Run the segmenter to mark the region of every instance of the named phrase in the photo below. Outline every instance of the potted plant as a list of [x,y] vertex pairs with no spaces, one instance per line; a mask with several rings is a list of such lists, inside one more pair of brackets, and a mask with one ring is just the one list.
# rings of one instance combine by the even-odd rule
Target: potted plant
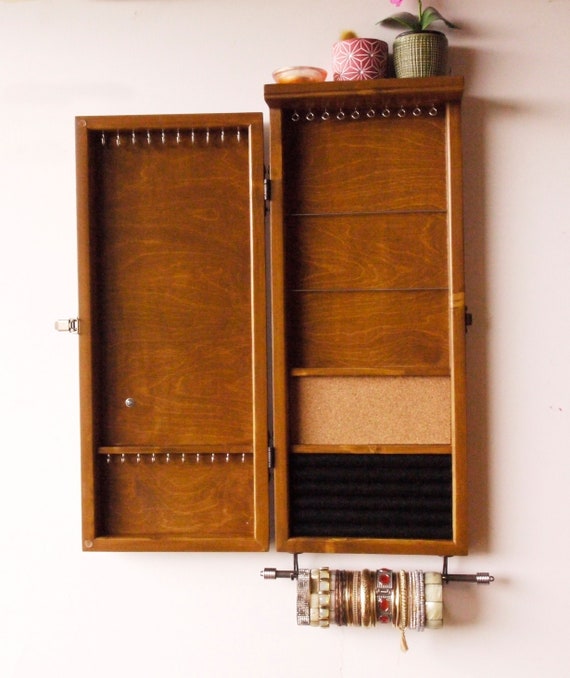
[[[442,22],[451,29],[459,27],[442,16],[439,11],[432,7],[423,8],[422,1],[418,0],[418,15],[407,12],[400,12],[378,22],[378,24],[394,27],[404,27],[409,29],[395,37],[393,48],[394,69],[397,77],[426,77],[447,74],[448,44],[447,37],[441,32],[430,28],[434,22]],[[391,4],[397,7],[401,6],[403,0],[390,0]]]

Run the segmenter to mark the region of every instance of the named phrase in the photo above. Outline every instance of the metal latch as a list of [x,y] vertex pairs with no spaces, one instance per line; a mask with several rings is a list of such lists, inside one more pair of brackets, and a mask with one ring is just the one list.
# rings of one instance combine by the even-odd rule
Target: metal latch
[[60,332],[78,333],[79,329],[79,318],[70,318],[68,319],[60,319],[55,321],[55,329]]

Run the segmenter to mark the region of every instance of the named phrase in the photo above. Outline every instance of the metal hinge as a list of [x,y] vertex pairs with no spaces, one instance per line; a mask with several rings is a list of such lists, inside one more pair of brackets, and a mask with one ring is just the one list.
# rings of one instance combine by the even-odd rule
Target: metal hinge
[[465,307],[464,317],[465,319],[465,332],[467,332],[469,327],[472,326],[473,322],[473,317],[472,313],[469,312],[467,307]]
[[267,212],[269,209],[269,204],[271,200],[271,181],[269,177],[269,169],[267,168],[265,169],[264,184],[264,196],[265,208]]
[[268,468],[269,470],[273,470],[275,466],[275,448],[273,444],[272,439],[270,438],[267,449],[268,459]]
[[60,332],[78,333],[79,329],[79,318],[70,318],[68,319],[60,319],[55,321],[55,329]]

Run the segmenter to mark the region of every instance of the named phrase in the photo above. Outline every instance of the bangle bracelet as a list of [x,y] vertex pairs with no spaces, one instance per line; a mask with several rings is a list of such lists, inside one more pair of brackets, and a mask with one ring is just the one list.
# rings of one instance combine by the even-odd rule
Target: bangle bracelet
[[426,615],[425,612],[425,580],[423,571],[418,571],[418,627],[418,631],[423,631],[425,628]]
[[370,625],[375,626],[377,614],[376,613],[377,608],[376,587],[376,577],[375,572],[368,571],[369,593],[370,622]]
[[424,576],[425,582],[425,627],[430,629],[441,628],[443,624],[443,604],[442,581],[441,574],[433,572],[426,572]]
[[297,621],[298,625],[310,625],[310,569],[301,569],[298,571],[297,582],[297,599],[296,603]]
[[352,606],[352,587],[353,573],[349,571],[345,571],[344,593],[343,597],[344,601],[346,622],[347,625],[352,625],[353,621]]
[[337,625],[342,626],[346,625],[344,614],[343,587],[343,572],[337,569],[336,574],[336,589],[335,593],[336,601],[336,609],[337,619],[336,621]]
[[313,626],[328,627],[330,623],[330,604],[331,600],[330,589],[330,573],[329,568],[311,569],[310,596],[310,624]]
[[344,601],[343,597],[344,593],[344,571],[337,571],[337,596],[338,600],[337,604],[338,612],[339,617],[337,623],[342,626],[346,626],[346,617],[344,611]]
[[381,569],[376,572],[375,600],[376,616],[376,620],[381,623],[391,623],[393,619],[394,609],[394,597],[395,593],[394,578],[393,571],[386,569]]
[[337,612],[336,579],[336,570],[331,570],[330,573],[330,620],[330,624],[337,624]]
[[369,627],[372,623],[372,619],[374,615],[372,614],[373,608],[371,605],[371,597],[370,595],[371,589],[370,570],[364,569],[360,574],[360,594],[361,620],[362,626]]
[[319,620],[319,625],[323,627],[328,627],[330,623],[331,586],[330,577],[330,571],[328,567],[319,570]]
[[407,651],[408,648],[405,636],[405,630],[408,624],[408,577],[406,572],[402,570],[399,573],[400,603],[398,626],[401,632],[401,647],[402,651]]
[[360,593],[360,589],[361,573],[358,571],[354,571],[352,574],[353,578],[352,583],[352,609],[353,625],[361,626],[361,616]]
[[393,609],[393,613],[392,622],[393,626],[398,627],[399,623],[400,613],[400,583],[399,576],[395,574],[394,577],[394,586]]
[[417,571],[412,571],[408,573],[408,584],[409,588],[408,593],[408,627],[415,630],[417,628],[418,610],[417,580]]
[[407,627],[409,619],[408,596],[408,573],[402,570],[399,573],[400,601],[400,608],[399,621],[398,625],[400,629],[404,629]]
[[410,623],[410,628],[420,631],[424,630],[425,622],[425,604],[423,580],[423,572],[416,570],[411,573],[413,584],[412,596],[413,600],[413,612],[411,612]]
[[310,619],[310,625],[313,626],[318,625],[318,604],[319,570],[314,568],[310,572],[310,592],[309,597]]

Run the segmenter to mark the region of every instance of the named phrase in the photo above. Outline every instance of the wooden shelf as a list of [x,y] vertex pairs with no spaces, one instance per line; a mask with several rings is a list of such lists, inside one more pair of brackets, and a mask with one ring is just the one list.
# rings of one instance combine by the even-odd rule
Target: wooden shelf
[[450,371],[448,366],[442,366],[408,365],[404,366],[396,365],[388,365],[379,367],[324,367],[320,368],[310,367],[294,367],[290,369],[289,373],[291,377],[329,377],[338,376],[352,377],[372,376],[382,377],[411,376],[424,377],[437,376],[450,376]]
[[451,445],[430,445],[420,444],[400,445],[396,444],[388,445],[376,445],[372,444],[360,445],[318,445],[291,445],[291,452],[295,454],[328,454],[332,453],[347,454],[439,454],[450,455],[452,451]]

